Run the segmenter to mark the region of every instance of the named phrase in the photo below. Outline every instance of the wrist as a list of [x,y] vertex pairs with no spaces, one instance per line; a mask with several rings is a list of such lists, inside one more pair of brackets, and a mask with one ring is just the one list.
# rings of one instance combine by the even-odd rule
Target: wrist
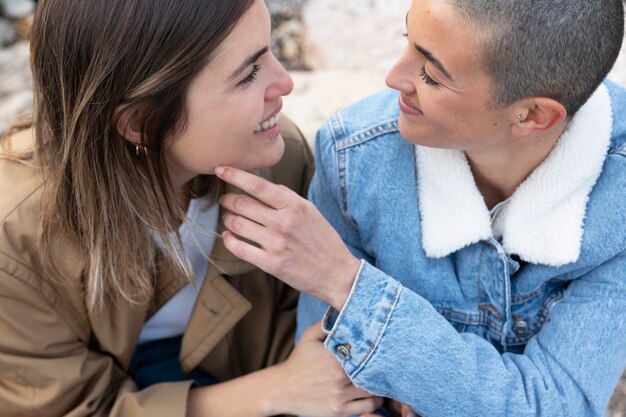
[[337,311],[341,311],[350,293],[361,266],[361,261],[355,257],[351,255],[347,261],[345,266],[337,276],[337,285],[330,289],[329,295],[325,301]]
[[288,414],[290,410],[288,402],[289,397],[286,393],[289,387],[286,383],[287,378],[284,372],[285,365],[284,362],[264,369],[261,372],[265,374],[264,383],[264,394],[259,397],[259,406],[263,416],[270,416]]
[[[280,380],[280,375],[275,371],[276,365],[218,384],[193,388],[189,391],[187,406],[187,417],[214,416],[234,416],[267,417],[275,415],[284,414],[284,407],[279,396],[280,390],[285,388],[284,382]],[[245,397],[245,401],[240,400]]]

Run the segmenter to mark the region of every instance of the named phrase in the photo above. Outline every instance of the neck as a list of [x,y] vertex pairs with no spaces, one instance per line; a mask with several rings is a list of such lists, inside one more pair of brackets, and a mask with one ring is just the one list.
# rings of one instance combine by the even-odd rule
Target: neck
[[186,211],[188,209],[191,198],[189,183],[194,178],[193,174],[177,170],[170,167],[169,170],[169,174],[175,191],[175,195],[172,201],[178,201]]
[[549,154],[565,129],[565,123],[549,132],[531,138],[519,139],[510,138],[487,148],[465,151],[477,186],[484,198],[487,207],[491,208],[510,197],[521,183],[542,163]]

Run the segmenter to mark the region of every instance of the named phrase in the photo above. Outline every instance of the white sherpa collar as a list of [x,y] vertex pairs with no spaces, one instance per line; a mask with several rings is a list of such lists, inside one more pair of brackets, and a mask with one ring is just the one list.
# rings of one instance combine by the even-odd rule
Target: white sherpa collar
[[[601,171],[610,143],[612,124],[611,102],[607,88],[602,84],[588,101],[578,112],[545,161],[521,184],[501,210],[493,226],[502,236],[502,244],[507,253],[516,254],[524,261],[552,266],[559,266],[576,261],[579,256],[583,231],[583,225],[588,197]],[[415,146],[418,179],[423,248],[428,256],[437,258],[446,256],[466,246],[493,236],[490,213],[476,185],[466,158],[462,151],[421,147]]]

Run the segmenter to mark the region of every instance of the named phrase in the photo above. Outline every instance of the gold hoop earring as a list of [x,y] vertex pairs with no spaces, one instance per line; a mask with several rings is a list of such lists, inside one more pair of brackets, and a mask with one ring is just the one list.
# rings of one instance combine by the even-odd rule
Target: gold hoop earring
[[148,151],[147,147],[143,145],[135,144],[135,148],[136,156],[140,157],[141,153],[143,153],[145,157],[146,155],[147,157]]

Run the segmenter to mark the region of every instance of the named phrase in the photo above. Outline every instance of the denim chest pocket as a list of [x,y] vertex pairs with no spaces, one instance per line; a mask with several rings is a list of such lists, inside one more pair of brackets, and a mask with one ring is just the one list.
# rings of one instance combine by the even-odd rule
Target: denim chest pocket
[[532,337],[537,334],[548,320],[551,309],[556,304],[562,299],[569,282],[557,282],[553,283],[547,283],[539,289],[529,294],[518,294],[513,296],[511,302],[511,325],[506,340],[507,346],[525,346]]
[[472,333],[491,341],[499,338],[493,335],[501,334],[503,327],[503,315],[494,308],[490,306],[480,306],[477,308],[471,308],[468,306],[454,308],[448,307],[434,306],[437,311],[441,315],[460,333]]
[[523,348],[533,336],[539,332],[548,319],[550,311],[555,304],[559,302],[562,298],[568,283],[558,282],[560,283],[547,283],[540,288],[530,293],[522,294],[516,294],[511,297],[511,312],[510,323],[506,319],[506,313],[500,310],[493,305],[480,303],[471,308],[467,306],[457,308],[434,306],[437,311],[460,333],[472,333],[489,341],[499,349],[512,351]]

